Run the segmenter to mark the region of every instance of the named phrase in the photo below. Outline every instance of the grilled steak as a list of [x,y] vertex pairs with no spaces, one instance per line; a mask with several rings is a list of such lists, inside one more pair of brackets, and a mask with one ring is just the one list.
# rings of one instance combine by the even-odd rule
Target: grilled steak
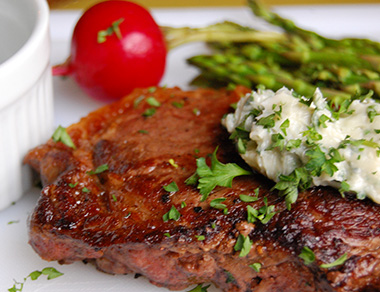
[[[38,203],[30,220],[30,244],[43,259],[66,264],[82,260],[94,262],[100,270],[113,274],[136,273],[146,276],[153,284],[175,290],[187,288],[190,284],[212,282],[223,291],[380,291],[380,207],[367,200],[360,201],[348,195],[344,198],[335,190],[328,188],[315,188],[301,194],[291,210],[287,210],[284,201],[272,188],[273,184],[258,174],[234,178],[232,187],[216,187],[205,201],[201,202],[201,196],[196,186],[186,184],[185,180],[197,171],[196,158],[209,156],[218,147],[217,157],[222,163],[235,162],[244,167],[220,122],[223,115],[229,111],[231,103],[236,102],[245,89],[230,91],[201,90],[186,92],[174,89],[138,90],[123,100],[95,111],[67,129],[75,145],[75,149],[51,140],[29,152],[24,161],[39,172],[44,186]],[[267,222],[247,223],[247,204],[258,210],[264,206],[272,206],[275,215]],[[306,264],[300,256],[305,246],[315,254],[315,261]],[[210,207],[210,201],[223,197],[225,208]],[[324,268],[321,264],[332,263],[343,255],[347,256],[345,261]],[[248,203],[239,196],[243,194],[255,197],[258,193],[258,200]],[[247,255],[236,244],[238,238],[245,239]],[[177,183],[178,191],[164,189],[173,182]],[[155,97],[153,105],[149,105],[149,97]],[[95,171],[105,165],[101,171]]]

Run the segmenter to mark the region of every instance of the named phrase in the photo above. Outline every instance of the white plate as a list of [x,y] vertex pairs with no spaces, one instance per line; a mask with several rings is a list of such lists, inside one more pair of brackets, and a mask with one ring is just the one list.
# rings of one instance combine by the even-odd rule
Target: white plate
[[[67,292],[72,291],[79,292],[96,292],[119,291],[127,292],[142,291],[149,292],[168,291],[167,289],[155,287],[142,277],[135,279],[133,275],[127,275],[113,276],[99,272],[91,265],[86,265],[80,262],[70,265],[61,266],[55,262],[46,262],[40,259],[28,244],[27,227],[27,218],[32,211],[39,195],[39,189],[33,189],[14,205],[0,212],[0,291],[6,291],[13,286],[14,280],[21,282],[30,272],[52,266],[65,274],[61,277],[47,281],[45,276],[41,276],[37,281],[26,280],[23,292]],[[328,6],[290,6],[276,7],[276,11],[285,16],[292,19],[304,28],[311,29],[330,37],[365,37],[380,41],[380,27],[378,17],[380,13],[380,5],[356,5],[338,6],[330,5]],[[232,8],[179,9],[158,9],[153,11],[154,16],[160,25],[184,26],[201,26],[225,20],[229,20],[261,29],[270,29],[262,21],[255,18],[247,8]],[[100,102],[93,101],[82,93],[73,81],[67,79],[55,78],[54,82],[55,98],[55,124],[66,126],[77,121],[83,116],[102,105]],[[179,86],[187,90],[188,83],[197,73],[196,69],[188,67],[185,61],[187,57],[204,52],[205,48],[202,44],[196,43],[177,48],[170,52],[168,60],[168,66],[162,84],[169,86]],[[51,15],[52,54],[52,64],[56,64],[64,61],[68,55],[70,43],[71,32],[80,14],[78,11],[53,11]],[[215,288],[209,288],[209,292],[219,291]]]

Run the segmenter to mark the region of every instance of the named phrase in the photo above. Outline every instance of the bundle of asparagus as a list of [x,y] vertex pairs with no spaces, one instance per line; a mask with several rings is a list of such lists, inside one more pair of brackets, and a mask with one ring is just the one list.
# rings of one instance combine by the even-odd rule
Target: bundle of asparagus
[[[282,38],[265,38],[265,32],[263,32],[261,41],[237,42],[209,42],[210,47],[214,52],[209,55],[198,55],[188,59],[188,63],[199,68],[201,73],[192,83],[198,86],[210,86],[215,87],[240,84],[253,88],[259,85],[264,85],[268,89],[276,90],[284,86],[294,89],[298,94],[309,96],[313,94],[316,87],[320,88],[324,95],[337,103],[355,96],[370,94],[375,98],[380,98],[380,43],[365,39],[357,39],[349,38],[338,40],[326,38],[314,32],[297,27],[292,21],[283,18],[267,9],[255,0],[248,0],[248,4],[254,14],[262,18],[266,21],[283,29]],[[254,30],[246,27],[241,27],[241,31]]]

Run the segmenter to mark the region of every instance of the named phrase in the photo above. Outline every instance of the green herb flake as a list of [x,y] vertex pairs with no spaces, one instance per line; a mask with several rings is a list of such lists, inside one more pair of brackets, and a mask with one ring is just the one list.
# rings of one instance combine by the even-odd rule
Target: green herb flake
[[247,195],[241,194],[239,197],[241,201],[248,203],[257,201],[258,199],[257,195],[256,197],[254,197]]
[[53,141],[57,143],[57,142],[61,142],[67,146],[71,148],[76,149],[76,147],[71,138],[69,134],[67,133],[66,128],[62,127],[63,126],[58,126],[58,127],[55,131],[52,136]]
[[175,206],[172,206],[170,210],[162,216],[164,222],[166,222],[170,220],[178,221],[181,215],[177,209],[176,210]]
[[205,240],[205,236],[203,235],[195,235],[195,237],[196,237],[198,241],[204,241]]
[[286,119],[280,126],[280,128],[284,135],[286,136],[287,134],[286,130],[289,128],[290,124],[290,123],[289,119]]
[[13,220],[11,221],[10,221],[6,224],[10,225],[15,224],[21,222],[18,220]]
[[238,152],[241,154],[245,154],[246,152],[246,144],[243,139],[239,138],[238,137],[237,146]]
[[144,95],[141,95],[135,99],[133,104],[135,109],[136,108],[137,108],[139,104],[143,101],[145,97]]
[[331,119],[327,116],[324,114],[323,114],[319,117],[318,122],[319,126],[323,126],[321,127],[325,128],[327,127],[326,122],[331,121]]
[[186,202],[182,201],[184,202],[181,202],[181,208],[185,208],[187,206]]
[[203,286],[203,284],[200,284],[198,285],[194,288],[186,292],[207,292],[207,290],[210,286],[211,285]]
[[108,165],[107,164],[103,164],[99,166],[94,170],[86,172],[88,173],[86,174],[92,175],[99,174],[109,169]]
[[170,165],[176,168],[178,168],[178,164],[173,160],[175,159],[169,159],[168,161]]
[[298,194],[299,189],[304,190],[310,187],[311,183],[311,177],[308,171],[304,168],[296,168],[291,174],[287,175],[280,175],[278,179],[279,180],[271,190],[275,189],[279,190],[279,196],[285,196],[285,200],[288,210],[290,210],[292,204],[297,200]]
[[263,200],[265,205],[258,209],[256,209],[249,205],[247,207],[247,219],[248,223],[253,223],[257,221],[258,220],[263,224],[267,224],[272,218],[276,213],[274,210],[274,205],[268,205],[267,199],[266,196]]
[[177,182],[172,181],[174,182],[172,182],[169,184],[165,186],[163,186],[163,189],[168,192],[173,193],[177,192],[179,189],[177,184],[175,183]]
[[199,109],[195,108],[193,110],[194,115],[199,116],[201,113]]
[[250,267],[255,271],[258,273],[260,272],[262,265],[263,264],[256,262],[258,263],[254,263],[248,266]]
[[112,22],[111,26],[104,30],[100,30],[98,33],[97,37],[97,41],[100,45],[100,43],[104,43],[107,39],[107,37],[113,35],[111,34],[115,34],[120,41],[122,38],[122,37],[120,29],[120,25],[124,20],[124,18],[121,18],[117,20],[113,22]]
[[371,124],[373,122],[375,117],[379,115],[380,115],[380,113],[377,112],[374,105],[370,106],[368,106],[367,109],[367,115],[370,121]]
[[153,116],[156,112],[156,108],[149,108],[145,110],[142,115],[145,117],[149,117]]
[[176,101],[172,102],[172,104],[174,107],[179,109],[184,107],[184,101],[182,100],[178,102]]
[[148,88],[148,91],[149,93],[153,93],[158,89],[154,86],[152,86]]
[[171,237],[170,233],[166,232],[165,234],[164,232],[164,236],[168,237],[169,239]]
[[158,100],[153,97],[148,97],[146,100],[146,101],[150,106],[159,107],[161,106],[161,104]]
[[224,164],[218,161],[216,154],[218,148],[216,148],[211,157],[211,168],[207,164],[205,158],[202,157],[197,159],[197,168],[196,173],[198,177],[198,188],[202,196],[201,201],[206,200],[211,191],[217,186],[226,187],[231,187],[233,178],[243,175],[250,175],[251,172],[242,168],[234,163],[230,163]]
[[115,202],[117,202],[117,198],[113,193],[112,198],[112,200]]
[[342,181],[341,184],[340,189],[339,187],[339,191],[344,197],[344,194],[350,190],[350,186],[346,181]]
[[233,276],[231,272],[225,270],[226,276],[227,276],[226,283],[231,283],[236,281],[234,276]]
[[46,267],[48,268],[44,268],[41,272],[43,275],[47,275],[47,279],[49,280],[54,279],[63,275],[64,274],[60,272],[55,269],[56,268],[50,267]]
[[22,291],[25,283],[29,277],[32,281],[33,281],[37,280],[41,275],[45,275],[47,276],[47,280],[51,280],[61,276],[64,274],[54,268],[50,267],[46,267],[48,268],[45,268],[41,271],[36,270],[36,271],[31,272],[28,276],[23,279],[23,282],[16,282],[15,280],[15,284],[12,287],[8,289],[9,292],[13,292]]
[[239,234],[238,238],[234,247],[235,252],[236,251],[240,251],[239,257],[244,257],[248,255],[250,251],[252,246],[252,242],[249,237],[249,236],[246,237],[241,234]]
[[223,210],[227,208],[228,207],[224,204],[221,203],[227,199],[223,198],[215,198],[217,199],[213,199],[210,203],[210,206],[213,208],[217,209],[221,209]]
[[69,184],[70,189],[71,188],[75,188],[78,184],[78,182],[74,183],[76,184],[70,183]]
[[300,139],[290,139],[287,143],[285,148],[288,152],[289,151],[293,149],[299,148],[302,142],[302,140]]
[[269,128],[273,128],[275,124],[275,114],[271,114],[271,115],[261,118],[257,121],[257,125],[260,125],[267,129]]
[[140,129],[142,130],[138,130],[138,133],[144,134],[148,134],[150,133],[146,130]]
[[91,192],[90,191],[87,187],[83,187],[82,190],[82,192],[87,193]]
[[301,251],[300,255],[298,256],[302,259],[303,259],[305,265],[309,265],[313,263],[315,260],[316,259],[315,256],[314,252],[309,247],[305,246],[304,246]]
[[323,268],[329,269],[330,268],[344,264],[347,259],[347,255],[346,253],[344,254],[336,260],[334,262],[326,264],[321,264],[320,267]]

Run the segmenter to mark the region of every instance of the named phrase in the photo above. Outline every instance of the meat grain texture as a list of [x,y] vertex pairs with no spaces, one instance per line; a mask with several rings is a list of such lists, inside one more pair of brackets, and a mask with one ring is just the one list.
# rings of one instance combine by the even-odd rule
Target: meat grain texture
[[[360,201],[349,196],[343,197],[335,190],[328,188],[314,188],[300,194],[291,210],[287,210],[284,201],[275,191],[271,191],[272,182],[257,174],[234,178],[232,188],[216,187],[204,203],[196,186],[185,185],[185,180],[196,171],[196,158],[209,156],[218,147],[218,159],[224,163],[234,162],[246,167],[237,155],[234,147],[220,121],[224,114],[231,110],[230,105],[238,100],[245,90],[227,91],[201,90],[186,92],[176,88],[154,90],[137,90],[121,101],[104,107],[92,113],[67,129],[77,148],[73,149],[59,142],[50,141],[30,151],[24,160],[40,174],[44,187],[29,224],[30,244],[43,259],[68,264],[77,261],[91,261],[102,271],[115,274],[138,273],[148,278],[153,284],[175,290],[184,289],[192,284],[212,282],[223,291],[380,291],[380,207],[367,200]],[[270,205],[275,205],[276,214],[267,224],[247,222],[247,204],[257,209],[264,205],[264,196]],[[239,234],[250,237],[252,245],[249,255],[242,257],[234,249]],[[305,245],[314,251],[317,260],[307,266],[299,256]],[[210,201],[216,198],[224,198],[229,213],[210,207]],[[346,253],[348,258],[343,264],[330,268],[320,268],[321,263],[330,263]],[[151,117],[144,114],[151,107],[146,100],[152,96],[161,103]],[[174,205],[180,214],[179,219],[164,222],[163,217]],[[242,194],[254,196],[259,186],[259,200],[252,203],[242,202],[238,196]],[[95,175],[89,172],[105,163],[109,169]],[[173,182],[178,185],[178,192],[168,192],[163,187]],[[249,265],[260,262],[261,268],[258,272]]]

